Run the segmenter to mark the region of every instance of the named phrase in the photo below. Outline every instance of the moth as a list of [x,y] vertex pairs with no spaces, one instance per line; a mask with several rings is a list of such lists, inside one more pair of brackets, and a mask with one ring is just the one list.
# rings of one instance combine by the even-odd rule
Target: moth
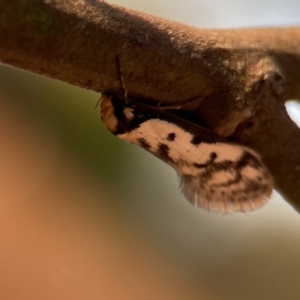
[[141,100],[121,97],[116,94],[107,92],[102,95],[100,106],[100,112],[101,118],[106,127],[117,137],[134,144],[140,146],[162,160],[175,169],[179,176],[181,191],[190,202],[209,211],[225,213],[252,211],[267,203],[272,193],[273,187],[272,177],[256,152],[247,147],[233,143],[219,136],[213,132],[203,127],[173,113],[172,110],[164,109],[160,106],[150,105]]

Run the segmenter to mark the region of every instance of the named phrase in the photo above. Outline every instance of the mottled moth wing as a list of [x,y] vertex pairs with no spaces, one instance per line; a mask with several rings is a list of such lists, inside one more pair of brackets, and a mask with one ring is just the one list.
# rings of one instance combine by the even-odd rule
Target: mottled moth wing
[[218,136],[211,131],[158,107],[147,105],[134,99],[123,100],[122,98],[110,93],[106,93],[102,95],[101,108],[101,118],[108,129],[118,137],[142,147],[164,161],[175,169],[180,177],[180,186],[183,193],[190,202],[211,211],[226,213],[237,211],[242,212],[253,210],[265,204],[271,196],[273,187],[272,177],[262,162],[258,154],[252,150],[244,146],[232,143]]

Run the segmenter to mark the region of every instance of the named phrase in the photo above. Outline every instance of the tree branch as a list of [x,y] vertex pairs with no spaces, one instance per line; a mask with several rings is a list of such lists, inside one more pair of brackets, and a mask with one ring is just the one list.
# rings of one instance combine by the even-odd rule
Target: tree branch
[[150,99],[167,104],[180,104],[183,110],[193,111],[197,116],[200,123],[221,135],[250,146],[258,151],[275,178],[276,188],[300,211],[299,187],[300,183],[300,130],[290,119],[285,110],[284,101],[291,98],[300,98],[300,28],[240,30],[203,30],[147,15],[95,0],[26,0],[0,0],[0,60],[4,63],[99,92],[108,91],[120,91],[120,82],[115,57],[119,57],[127,90],[131,96]]

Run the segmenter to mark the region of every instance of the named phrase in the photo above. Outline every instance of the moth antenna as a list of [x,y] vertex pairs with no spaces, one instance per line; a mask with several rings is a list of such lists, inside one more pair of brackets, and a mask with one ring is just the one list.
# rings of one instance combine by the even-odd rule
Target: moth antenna
[[95,110],[97,108],[103,97],[103,95],[101,95],[95,106]]
[[171,106],[161,106],[161,102],[156,106],[159,106],[161,110],[162,110],[166,109],[164,110],[172,109],[178,109],[178,110],[182,107],[179,105],[175,106],[169,105]]
[[179,102],[172,105],[160,102],[156,105],[162,110],[167,109],[176,109],[178,110],[183,109],[184,111],[184,107],[187,105],[193,105],[193,107],[197,107],[198,106],[197,103],[199,103],[199,99],[201,99],[201,95],[198,95],[191,98],[179,101]]
[[[160,101],[161,102],[158,102],[156,106],[160,108],[161,110],[174,109],[179,109],[182,107],[179,105],[175,106],[171,105],[169,106],[164,104]],[[165,106],[162,106],[163,105]]]
[[121,66],[119,57],[117,54],[116,58],[116,62],[118,70],[118,73],[121,84],[122,87],[124,100],[127,100],[127,94],[128,96],[127,90],[125,86],[125,84],[121,69]]

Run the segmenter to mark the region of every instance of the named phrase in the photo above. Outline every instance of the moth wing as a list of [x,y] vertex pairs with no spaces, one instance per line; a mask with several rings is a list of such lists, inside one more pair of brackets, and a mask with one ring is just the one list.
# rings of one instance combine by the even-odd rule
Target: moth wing
[[106,126],[118,137],[142,147],[164,161],[176,170],[180,178],[180,186],[182,192],[190,202],[207,210],[217,212],[228,213],[237,211],[242,212],[253,210],[265,204],[268,200],[272,193],[273,185],[272,177],[256,152],[246,147],[226,141],[209,130],[171,113],[157,108],[141,104],[123,102],[120,98],[105,93],[101,106],[101,117]]
[[272,193],[273,187],[273,182],[272,177],[266,168],[262,163],[257,153],[250,149],[239,145],[234,145],[242,154],[234,161],[229,160],[220,162],[212,162],[206,165],[206,167],[198,170],[194,170],[193,174],[186,174],[178,172],[180,179],[180,187],[182,192],[191,203],[210,211],[225,213],[240,212],[245,212],[254,210],[262,206],[267,203]]
[[273,185],[272,177],[262,162],[258,154],[254,151],[241,145],[234,144],[219,137],[198,125],[188,131],[173,123],[158,119],[151,119],[140,124],[138,128],[126,134],[123,138],[131,142],[139,145],[164,161],[176,170],[180,178],[180,187],[182,192],[191,203],[210,211],[229,213],[237,211],[242,212],[254,210],[262,206],[267,203],[272,193]]

